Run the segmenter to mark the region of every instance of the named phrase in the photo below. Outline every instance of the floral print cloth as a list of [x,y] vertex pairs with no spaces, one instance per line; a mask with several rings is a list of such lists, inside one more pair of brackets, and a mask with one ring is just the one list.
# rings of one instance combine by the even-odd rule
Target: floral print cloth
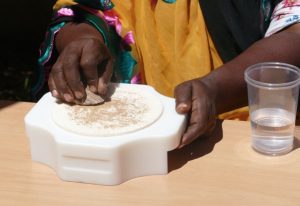
[[277,5],[274,10],[271,18],[271,22],[267,31],[265,35],[265,37],[267,37],[273,34],[278,32],[287,27],[300,22],[300,0],[284,0]]

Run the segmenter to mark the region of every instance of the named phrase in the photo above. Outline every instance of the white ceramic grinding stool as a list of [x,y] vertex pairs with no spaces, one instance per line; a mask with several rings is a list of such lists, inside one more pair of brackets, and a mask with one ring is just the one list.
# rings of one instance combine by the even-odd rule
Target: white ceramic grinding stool
[[27,135],[30,141],[32,160],[46,164],[53,168],[61,179],[70,181],[108,185],[115,185],[136,177],[149,175],[166,174],[168,171],[168,165],[167,152],[174,149],[179,145],[181,136],[185,128],[185,116],[177,114],[175,110],[175,100],[161,95],[151,87],[143,85],[119,84],[119,88],[139,88],[144,92],[152,95],[159,100],[162,106],[162,111],[158,118],[150,124],[138,130],[127,133],[116,135],[100,136],[79,134],[62,128],[53,121],[52,115],[53,107],[57,104],[56,99],[52,97],[50,93],[45,94],[42,98],[25,117],[25,123]]

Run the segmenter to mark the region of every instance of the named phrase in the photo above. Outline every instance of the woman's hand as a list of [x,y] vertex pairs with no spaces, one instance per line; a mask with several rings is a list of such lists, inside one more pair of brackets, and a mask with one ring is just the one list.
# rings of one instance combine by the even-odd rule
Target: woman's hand
[[200,79],[195,79],[190,81],[185,82],[179,85],[175,89],[176,107],[176,111],[181,114],[187,114],[188,118],[187,127],[185,132],[182,137],[179,147],[180,148],[190,143],[194,140],[200,136],[211,133],[215,127],[216,121],[216,113],[215,96],[214,91],[208,83]]
[[56,47],[59,53],[59,57],[53,66],[49,76],[48,85],[53,96],[68,102],[75,103],[84,101],[86,97],[83,81],[85,81],[93,93],[105,94],[107,90],[107,86],[111,77],[113,69],[113,59],[103,41],[102,37],[98,31],[90,25],[83,23],[80,24],[70,24],[65,26],[58,34],[56,38]]
[[203,78],[193,80],[182,83],[175,89],[176,107],[177,112],[183,114],[188,114],[188,123],[187,128],[182,138],[181,147],[193,141],[198,137],[208,133],[213,129],[215,121],[216,115],[246,106],[247,104],[247,87],[244,77],[244,71],[250,66],[257,63],[274,61],[275,62],[284,62],[300,67],[300,61],[299,57],[300,49],[300,23],[293,25],[286,29],[256,42],[238,56],[212,72]]

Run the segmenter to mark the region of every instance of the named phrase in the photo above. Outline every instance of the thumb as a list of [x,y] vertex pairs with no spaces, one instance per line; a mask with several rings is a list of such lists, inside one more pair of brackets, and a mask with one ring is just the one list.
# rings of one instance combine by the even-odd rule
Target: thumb
[[176,87],[175,90],[174,94],[176,101],[176,110],[179,114],[183,114],[187,113],[191,110],[192,104],[192,86],[191,82],[184,82]]

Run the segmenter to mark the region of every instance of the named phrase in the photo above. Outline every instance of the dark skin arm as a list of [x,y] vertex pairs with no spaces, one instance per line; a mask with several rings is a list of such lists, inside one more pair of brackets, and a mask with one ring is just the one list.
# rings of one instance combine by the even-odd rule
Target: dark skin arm
[[[48,82],[49,89],[54,97],[61,99],[68,102],[79,103],[85,100],[86,96],[83,80],[80,75],[80,72],[82,72],[89,88],[93,93],[105,94],[107,90],[107,86],[110,80],[112,73],[112,64],[113,60],[107,48],[104,43],[101,35],[95,28],[88,24],[84,23],[77,24],[73,23],[69,23],[61,29],[57,35],[55,41],[55,46],[59,53],[59,56],[51,71]],[[102,65],[103,68],[98,68]]]
[[300,24],[295,24],[287,29],[255,43],[240,55],[204,77],[185,82],[177,86],[175,90],[176,106],[177,113],[188,114],[189,118],[187,128],[182,138],[182,141],[179,147],[182,147],[190,143],[200,136],[210,133],[214,127],[216,119],[216,115],[242,107],[247,105],[247,93],[246,84],[244,80],[244,72],[247,67],[256,63],[270,61],[275,61],[288,63],[300,67]]

